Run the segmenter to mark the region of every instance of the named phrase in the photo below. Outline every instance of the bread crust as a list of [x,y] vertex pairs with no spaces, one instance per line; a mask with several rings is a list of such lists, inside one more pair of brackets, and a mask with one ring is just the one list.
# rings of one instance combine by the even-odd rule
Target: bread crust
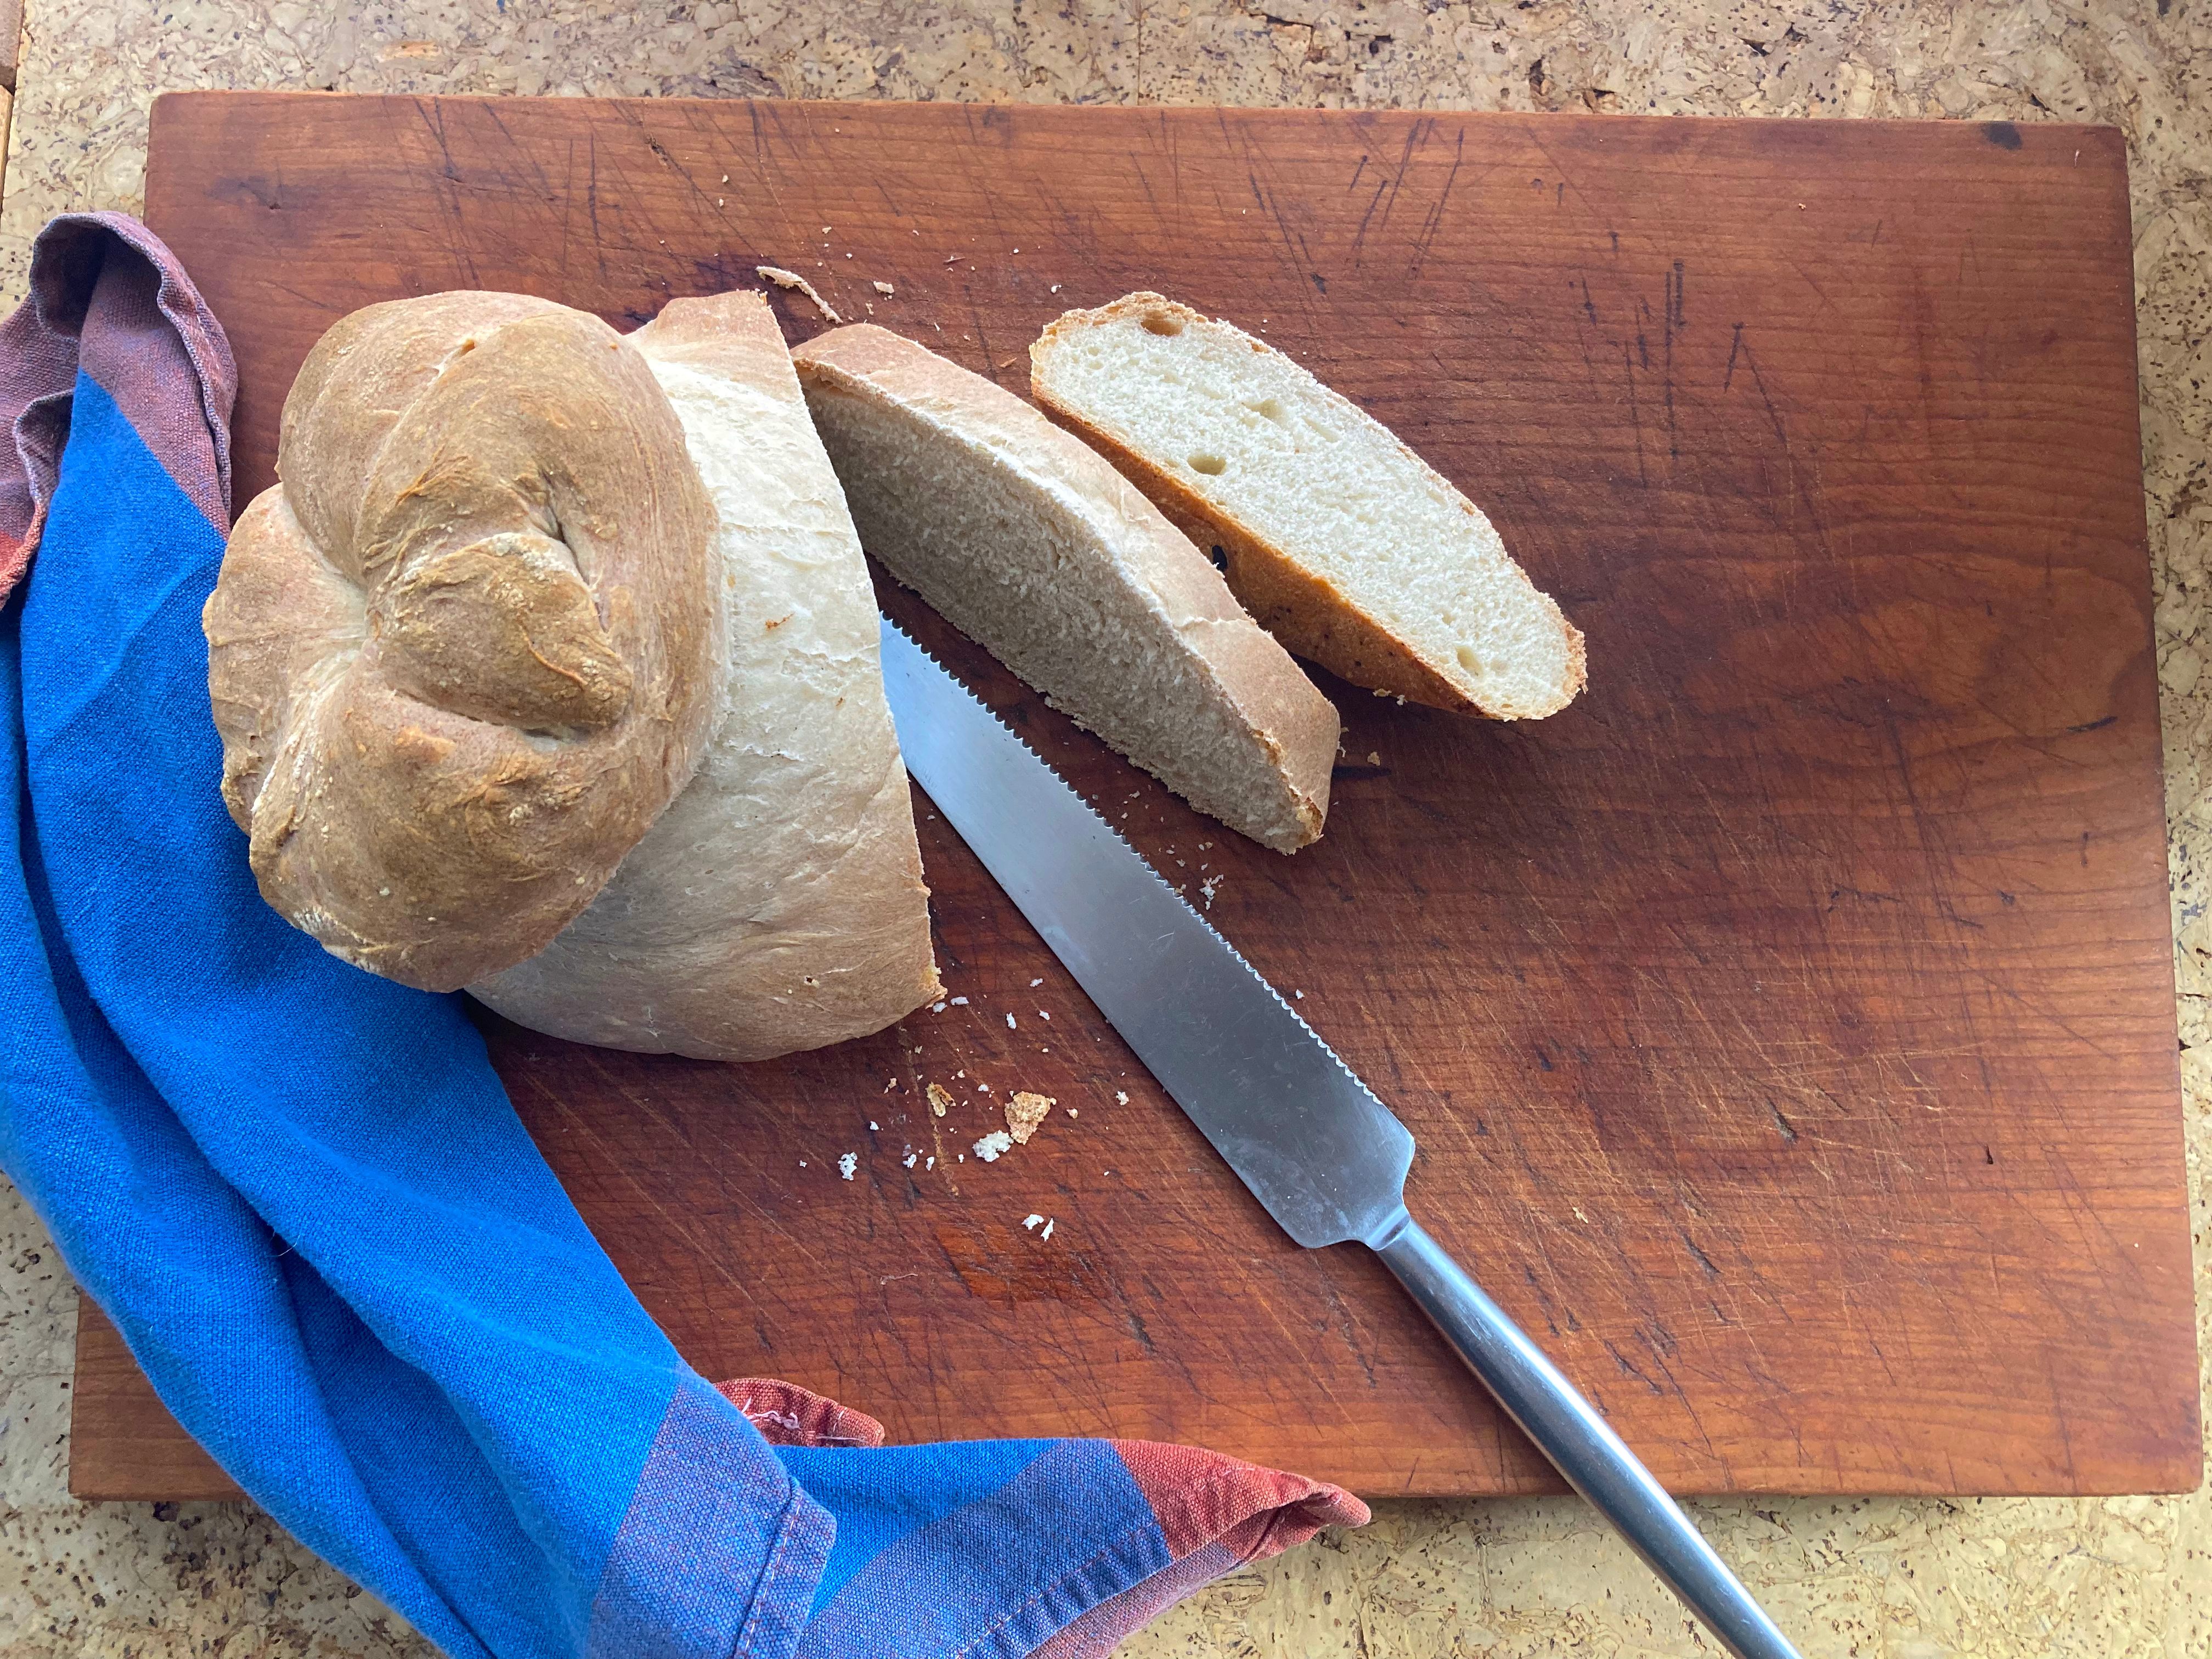
[[874,592],[836,477],[816,436],[773,313],[761,295],[741,290],[712,298],[675,300],[629,339],[660,375],[684,423],[694,460],[722,511],[721,560],[731,590],[727,653],[714,672],[728,708],[694,779],[633,850],[591,907],[537,956],[470,989],[497,1011],[538,1030],[605,1046],[729,1060],[753,1060],[873,1033],[940,994],[910,795],[881,681]]
[[917,343],[872,324],[830,330],[796,347],[792,354],[811,395],[843,396],[956,416],[963,428],[989,441],[1002,457],[1077,496],[1105,526],[1137,577],[1210,671],[1215,685],[1256,738],[1285,785],[1289,823],[1272,832],[1236,826],[1280,851],[1290,852],[1318,838],[1322,830],[1340,726],[1335,710],[1264,630],[1255,625],[1207,558],[1136,489],[1077,438],[1054,427],[1018,396],[938,356]]
[[712,542],[713,510],[684,452],[681,428],[642,358],[596,318],[526,295],[448,294],[373,307],[340,320],[308,355],[283,410],[276,484],[241,514],[204,614],[211,708],[225,747],[223,792],[267,902],[344,959],[422,989],[453,989],[532,955],[583,909],[690,776],[720,709],[706,669],[720,653],[725,622]]
[[[1044,415],[1097,451],[1198,545],[1220,549],[1228,585],[1259,623],[1291,650],[1316,662],[1357,686],[1455,713],[1491,719],[1539,718],[1570,702],[1586,684],[1586,642],[1548,595],[1540,595],[1562,635],[1569,665],[1565,693],[1557,704],[1530,708],[1503,696],[1481,703],[1429,664],[1417,647],[1364,610],[1337,586],[1310,569],[1235,515],[1131,447],[1122,436],[1097,424],[1056,398],[1047,382],[1044,363],[1055,345],[1083,330],[1138,314],[1158,314],[1231,331],[1258,353],[1274,349],[1229,325],[1151,291],[1139,291],[1093,309],[1069,311],[1047,325],[1030,349],[1032,395]],[[1399,448],[1432,476],[1435,471],[1400,440]]]

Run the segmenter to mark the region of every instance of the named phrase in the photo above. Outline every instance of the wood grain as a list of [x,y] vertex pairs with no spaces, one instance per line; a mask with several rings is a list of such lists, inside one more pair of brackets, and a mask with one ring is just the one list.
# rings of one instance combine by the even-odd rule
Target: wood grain
[[[1028,341],[1058,311],[1149,285],[1256,329],[1375,412],[1473,495],[1589,637],[1591,689],[1568,713],[1526,728],[1468,723],[1322,681],[1349,726],[1326,840],[1290,860],[1237,842],[1100,750],[900,592],[884,597],[1178,882],[1215,878],[1211,916],[1407,1120],[1420,1141],[1411,1201],[1677,1491],[2014,1492],[2186,1490],[2200,1456],[2122,143],[2106,129],[1399,114],[177,94],[155,106],[148,216],[198,278],[238,351],[240,497],[269,483],[277,409],[298,360],[331,320],[369,301],[465,285],[539,292],[635,324],[672,296],[751,283],[757,263],[798,269],[832,300],[1021,388]],[[830,1053],[745,1068],[599,1053],[487,1024],[516,1105],[616,1261],[700,1370],[785,1375],[883,1418],[895,1439],[1077,1432],[1194,1440],[1383,1494],[1530,1492],[1550,1477],[1363,1253],[1291,1248],[1145,1075],[922,800],[924,848],[952,1007]],[[110,1345],[77,1408],[76,1451],[109,1492],[177,1483]],[[990,1167],[959,1159],[1015,1087],[1060,1100],[1039,1138]],[[775,295],[793,339],[821,326],[803,300]]]
[[171,1418],[130,1352],[120,1333],[97,1304],[86,1296],[80,1303],[72,1389],[72,1418],[68,1480],[70,1492],[78,1499],[233,1499],[244,1496],[237,1485]]

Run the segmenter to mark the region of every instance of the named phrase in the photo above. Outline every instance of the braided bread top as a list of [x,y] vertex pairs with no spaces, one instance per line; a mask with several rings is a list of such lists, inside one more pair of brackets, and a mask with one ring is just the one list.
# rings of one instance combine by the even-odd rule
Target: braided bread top
[[240,514],[204,613],[213,712],[224,744],[223,797],[251,841],[251,866],[270,904],[346,960],[423,989],[453,989],[530,957],[581,911],[690,775],[720,716],[725,602],[714,539],[715,516],[672,406],[639,353],[598,318],[527,295],[453,292],[373,306],[340,320],[310,352],[284,404],[276,485]]

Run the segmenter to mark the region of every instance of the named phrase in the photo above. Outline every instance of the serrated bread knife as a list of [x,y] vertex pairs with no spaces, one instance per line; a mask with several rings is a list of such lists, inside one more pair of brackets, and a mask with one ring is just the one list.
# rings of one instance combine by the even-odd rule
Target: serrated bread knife
[[1402,1194],[1414,1146],[1411,1134],[1241,956],[1024,743],[893,623],[882,624],[883,676],[907,769],[1123,1038],[1285,1231],[1308,1249],[1356,1242],[1377,1254],[1525,1433],[1737,1659],[1795,1659],[1794,1649],[1656,1480],[1573,1385],[1408,1213]]

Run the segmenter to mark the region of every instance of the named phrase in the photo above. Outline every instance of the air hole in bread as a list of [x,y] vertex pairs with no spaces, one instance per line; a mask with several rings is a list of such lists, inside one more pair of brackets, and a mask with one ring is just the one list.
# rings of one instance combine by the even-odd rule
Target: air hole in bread
[[1188,463],[1194,471],[1210,476],[1219,476],[1226,471],[1227,462],[1224,458],[1208,453],[1201,452],[1190,455]]
[[1164,313],[1152,312],[1144,315],[1142,325],[1146,331],[1156,335],[1170,337],[1179,335],[1183,331],[1184,325],[1180,319]]
[[1461,667],[1471,675],[1480,678],[1487,673],[1487,665],[1472,647],[1463,643],[1456,647],[1455,655]]
[[1285,410],[1279,400],[1271,397],[1256,401],[1248,402],[1245,405],[1248,409],[1270,421],[1281,424],[1286,422]]

